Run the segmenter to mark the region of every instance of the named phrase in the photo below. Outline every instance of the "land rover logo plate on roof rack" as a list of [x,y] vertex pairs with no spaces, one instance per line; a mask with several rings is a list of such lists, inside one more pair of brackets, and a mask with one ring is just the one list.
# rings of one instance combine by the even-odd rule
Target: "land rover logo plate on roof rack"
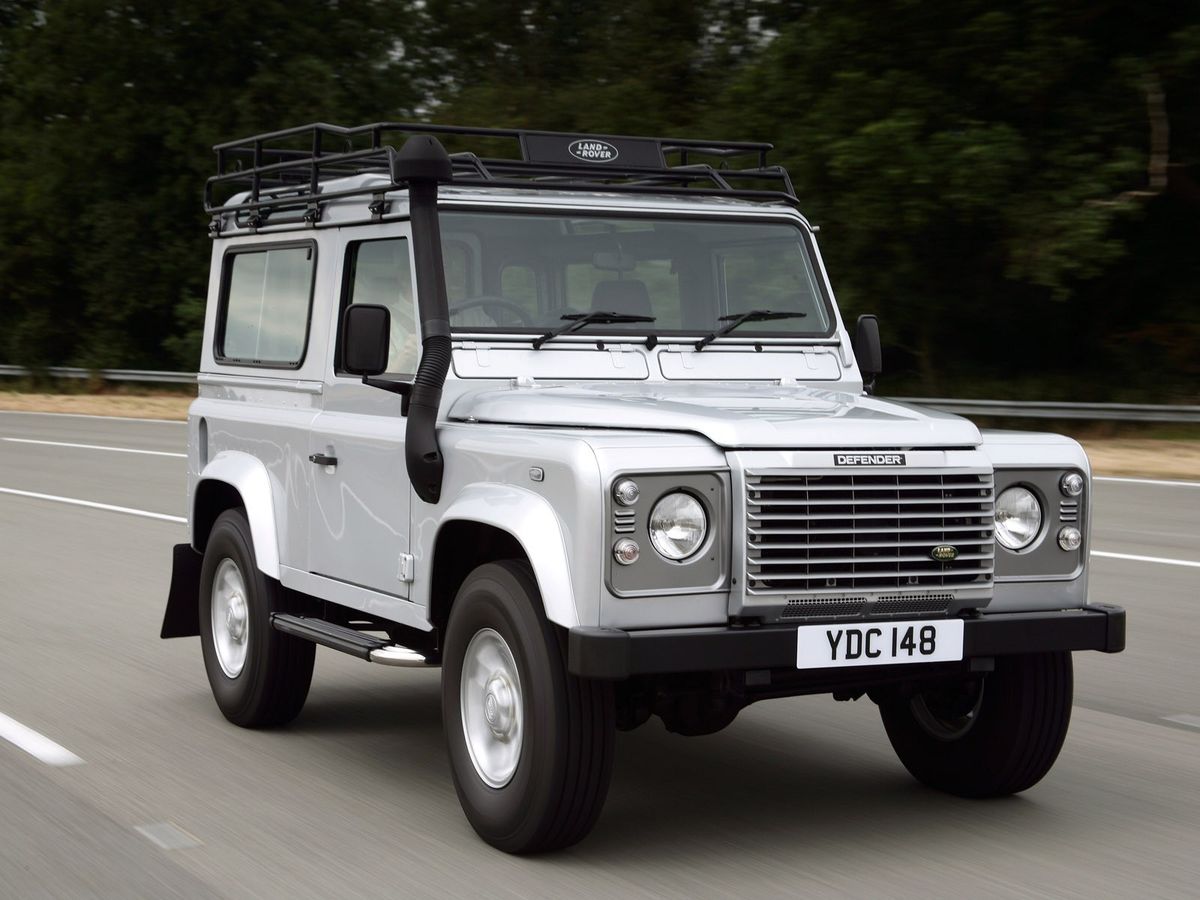
[[568,152],[577,159],[587,162],[594,162],[601,163],[615,161],[619,155],[618,149],[610,143],[600,140],[578,140],[571,143],[568,148]]
[[624,137],[607,135],[603,136],[573,135],[538,132],[523,132],[520,137],[523,155],[528,162],[574,167],[615,166],[620,169],[660,169],[666,165],[661,143],[657,139]]

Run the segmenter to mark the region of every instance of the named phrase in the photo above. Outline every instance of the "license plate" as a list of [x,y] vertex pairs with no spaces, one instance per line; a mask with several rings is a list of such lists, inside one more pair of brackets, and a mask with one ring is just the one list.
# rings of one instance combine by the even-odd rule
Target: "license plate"
[[800,626],[797,630],[797,668],[801,669],[960,661],[963,657],[964,624],[960,618],[926,621],[880,622]]

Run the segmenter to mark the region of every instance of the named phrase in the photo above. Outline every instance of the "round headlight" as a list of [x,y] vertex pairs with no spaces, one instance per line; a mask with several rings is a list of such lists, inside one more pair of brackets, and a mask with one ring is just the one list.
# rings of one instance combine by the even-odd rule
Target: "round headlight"
[[649,532],[652,544],[659,554],[670,560],[680,561],[694,554],[704,542],[707,534],[707,518],[702,504],[692,495],[682,492],[674,492],[664,496],[655,504],[649,519]]
[[1065,496],[1072,497],[1077,497],[1083,492],[1084,486],[1084,480],[1082,475],[1076,472],[1070,472],[1063,475],[1060,481],[1060,489]]
[[1013,486],[1003,491],[996,500],[995,513],[996,538],[1003,547],[1012,550],[1020,550],[1030,545],[1039,534],[1043,516],[1041,506],[1036,496],[1029,489],[1019,486]]

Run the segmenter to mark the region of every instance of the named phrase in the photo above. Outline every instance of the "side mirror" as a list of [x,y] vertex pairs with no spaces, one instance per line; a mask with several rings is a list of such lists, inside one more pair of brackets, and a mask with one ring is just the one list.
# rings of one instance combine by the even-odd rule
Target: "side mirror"
[[857,321],[856,331],[853,341],[853,348],[856,359],[864,380],[864,386],[866,393],[870,394],[874,392],[876,378],[882,371],[882,351],[877,317],[873,315],[860,315]]
[[344,369],[353,374],[367,377],[378,375],[386,371],[388,363],[390,330],[390,312],[386,306],[366,304],[352,304],[346,308],[343,318],[342,330],[341,358]]

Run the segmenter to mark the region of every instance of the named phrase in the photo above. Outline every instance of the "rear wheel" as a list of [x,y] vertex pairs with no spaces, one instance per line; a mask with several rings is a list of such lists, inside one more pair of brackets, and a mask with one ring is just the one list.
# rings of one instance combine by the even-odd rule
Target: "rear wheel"
[[1073,692],[1072,662],[1068,652],[997,657],[995,670],[985,676],[944,683],[914,692],[897,691],[880,698],[880,711],[887,734],[902,763],[916,779],[932,787],[963,797],[986,797],[1012,794],[1031,788],[1051,769],[1059,754],[1069,726]]
[[303,707],[310,685],[314,664],[315,644],[277,631],[270,624],[271,613],[285,611],[283,591],[278,582],[264,575],[257,567],[251,532],[244,513],[238,509],[226,511],[217,519],[208,538],[201,570],[200,599],[200,626],[203,657],[212,692],[220,710],[231,722],[249,728],[284,724],[295,718]]
[[443,720],[456,791],[470,823],[485,841],[506,852],[527,853],[561,848],[579,841],[591,830],[601,811],[610,781],[615,735],[615,710],[610,683],[577,678],[566,671],[564,644],[557,629],[545,618],[537,585],[528,566],[516,560],[483,565],[470,574],[456,597],[447,628],[443,660]]

